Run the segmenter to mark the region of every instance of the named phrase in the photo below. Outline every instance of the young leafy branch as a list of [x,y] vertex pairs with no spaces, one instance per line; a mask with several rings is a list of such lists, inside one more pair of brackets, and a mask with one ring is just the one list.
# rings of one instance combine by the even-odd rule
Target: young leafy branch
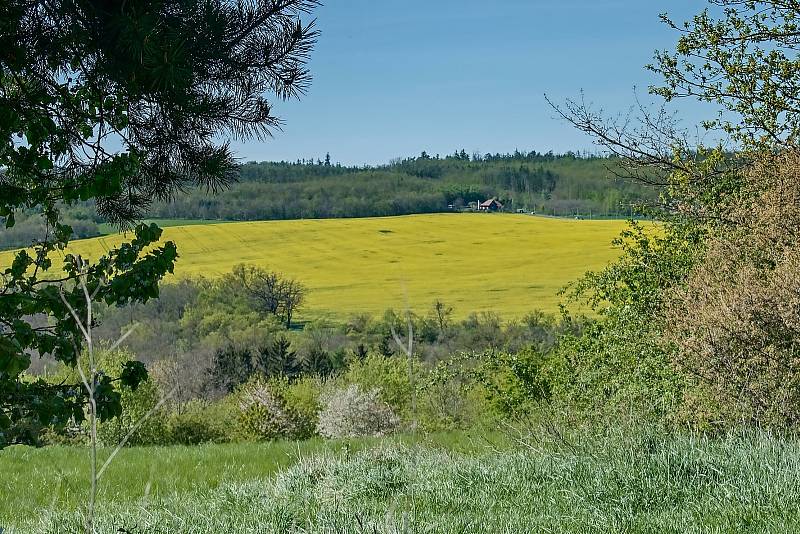
[[[77,274],[75,280],[85,300],[85,319],[82,320],[78,309],[71,304],[65,293],[63,285],[59,287],[59,297],[75,323],[83,338],[88,367],[86,370],[79,356],[76,361],[76,367],[86,394],[88,409],[88,417],[90,449],[90,485],[85,527],[87,534],[95,534],[95,518],[98,484],[101,477],[121,449],[133,435],[175,392],[175,388],[160,399],[157,404],[135,423],[114,449],[99,469],[97,457],[98,442],[97,435],[97,427],[100,416],[98,409],[98,397],[120,396],[111,389],[111,379],[98,368],[95,352],[95,346],[92,328],[95,323],[94,310],[95,299],[108,280],[102,280],[91,292],[87,280],[88,265],[82,258],[78,257],[74,260]],[[146,372],[141,362],[127,362],[118,380],[124,385],[130,385],[134,390],[146,377]],[[133,331],[134,327],[126,332],[111,345],[110,350],[117,348]],[[77,342],[72,339],[76,353],[81,353]],[[112,415],[120,415],[118,411]]]

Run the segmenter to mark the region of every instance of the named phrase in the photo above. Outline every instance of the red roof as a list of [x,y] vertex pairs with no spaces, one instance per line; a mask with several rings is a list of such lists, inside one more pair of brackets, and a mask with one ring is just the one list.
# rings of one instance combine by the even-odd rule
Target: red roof
[[496,198],[492,198],[488,200],[487,200],[480,204],[480,207],[490,207],[494,204],[501,208],[503,207],[502,203],[500,203]]

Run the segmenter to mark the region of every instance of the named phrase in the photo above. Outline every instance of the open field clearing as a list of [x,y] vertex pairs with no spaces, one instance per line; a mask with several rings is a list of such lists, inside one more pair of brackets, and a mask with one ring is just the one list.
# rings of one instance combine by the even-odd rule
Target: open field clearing
[[[315,315],[347,315],[360,312],[381,313],[388,308],[426,311],[437,298],[454,307],[456,316],[462,317],[474,311],[496,311],[506,318],[518,317],[535,309],[557,312],[559,289],[588,270],[601,268],[618,254],[610,242],[625,227],[625,221],[584,221],[515,215],[441,214],[378,218],[276,221],[168,227],[164,231],[164,239],[176,241],[180,256],[176,269],[176,276],[218,276],[239,263],[248,263],[283,272],[309,287],[308,301],[299,318]],[[95,259],[123,239],[118,235],[73,242],[70,250]],[[10,255],[0,255],[0,264],[9,263]]]
[[[578,436],[541,434],[513,445],[457,436],[441,436],[429,442],[396,438],[324,445],[318,442],[126,449],[102,483],[97,531],[164,533],[215,532],[245,533],[300,532],[384,533],[407,532],[759,532],[795,532],[800,526],[800,450],[796,442],[757,433],[714,439],[679,434],[668,436],[639,429],[633,435]],[[0,488],[0,522],[14,533],[81,532],[81,521],[77,506],[86,481],[78,476],[86,461],[86,450],[54,447],[41,450],[14,448],[0,454],[0,467],[4,475]],[[53,483],[52,472],[62,473],[59,483]]]
[[[223,484],[242,483],[254,480],[264,480],[310,456],[340,457],[383,444],[410,447],[441,448],[470,455],[486,450],[487,442],[479,433],[455,432],[414,436],[401,435],[385,438],[364,438],[344,440],[326,440],[317,438],[300,442],[282,441],[267,443],[211,444],[189,446],[141,447],[124,448],[111,465],[100,486],[100,501],[106,505],[136,503],[146,494],[154,498],[192,494],[199,491],[212,490]],[[88,447],[53,446],[42,448],[20,446],[0,450],[0,527],[18,523],[26,518],[34,517],[49,509],[76,510],[85,504],[88,481]],[[98,454],[103,461],[111,450],[101,449]],[[492,436],[492,442],[504,442],[502,436]]]

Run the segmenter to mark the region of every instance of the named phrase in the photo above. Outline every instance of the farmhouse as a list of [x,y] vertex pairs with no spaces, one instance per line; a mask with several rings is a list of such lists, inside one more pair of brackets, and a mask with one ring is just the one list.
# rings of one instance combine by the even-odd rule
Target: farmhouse
[[481,203],[478,207],[478,211],[498,211],[503,208],[503,204],[499,202],[496,198],[492,198]]

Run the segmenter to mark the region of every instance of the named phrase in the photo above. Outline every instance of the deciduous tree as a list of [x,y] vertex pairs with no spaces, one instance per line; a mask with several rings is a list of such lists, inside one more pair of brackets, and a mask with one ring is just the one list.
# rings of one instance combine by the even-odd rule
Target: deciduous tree
[[[20,212],[40,212],[48,227],[45,239],[31,250],[19,252],[0,280],[0,446],[8,442],[12,425],[28,416],[48,424],[83,415],[79,389],[69,384],[55,387],[22,378],[34,355],[49,355],[73,365],[81,349],[81,334],[65,303],[83,312],[87,301],[73,281],[81,269],[95,300],[118,306],[158,296],[158,281],[172,269],[178,254],[173,243],[154,246],[162,234],[156,226],[137,226],[132,240],[89,265],[67,255],[63,270],[53,268],[51,252],[66,247],[73,230],[61,220],[60,208],[80,200],[94,200],[101,215],[124,228],[133,225],[153,199],[169,199],[190,184],[216,191],[235,178],[236,164],[228,144],[217,139],[267,137],[279,123],[266,96],[290,98],[302,95],[310,80],[305,64],[317,34],[314,25],[301,20],[317,4],[316,0],[130,0],[122,3],[93,0],[22,0],[0,3],[0,214],[8,228]],[[48,325],[34,328],[25,318],[38,315],[49,317]],[[117,409],[100,409],[100,415],[115,414]],[[63,287],[65,302],[60,301],[58,283]]]
[[297,281],[286,277],[279,273],[265,270],[258,267],[241,264],[234,267],[233,271],[225,277],[223,284],[231,291],[238,294],[242,294],[249,299],[254,309],[263,314],[273,315],[279,318],[288,329],[291,325],[293,315],[302,304],[305,298],[306,288]]

